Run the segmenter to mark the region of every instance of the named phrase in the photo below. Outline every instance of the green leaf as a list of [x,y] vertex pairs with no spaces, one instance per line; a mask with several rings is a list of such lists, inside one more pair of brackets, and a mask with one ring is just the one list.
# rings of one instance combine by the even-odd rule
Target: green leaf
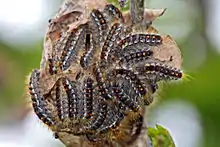
[[174,141],[173,140],[171,136],[170,135],[170,134],[166,129],[159,125],[156,125],[156,128],[149,127],[148,130],[148,135],[152,143],[153,147],[175,147]]

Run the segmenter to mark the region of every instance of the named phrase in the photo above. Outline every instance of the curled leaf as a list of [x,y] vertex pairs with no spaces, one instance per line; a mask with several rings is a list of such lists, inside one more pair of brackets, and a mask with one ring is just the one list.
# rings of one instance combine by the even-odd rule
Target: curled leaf
[[167,8],[163,9],[145,9],[144,16],[144,20],[147,21],[153,22],[155,20],[159,17],[163,15],[165,13],[166,9]]
[[169,132],[163,127],[159,125],[156,125],[156,128],[148,128],[148,135],[151,141],[152,146],[155,147],[175,147],[174,141],[173,140]]

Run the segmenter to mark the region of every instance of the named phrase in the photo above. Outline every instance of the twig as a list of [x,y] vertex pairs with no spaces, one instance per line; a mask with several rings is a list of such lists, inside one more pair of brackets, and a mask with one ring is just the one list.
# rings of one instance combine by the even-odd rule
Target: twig
[[139,26],[142,26],[144,19],[144,0],[130,0],[130,10],[132,23],[136,29],[141,29],[144,28]]
[[130,8],[132,23],[135,24],[141,23],[143,21],[144,11],[144,0],[130,0]]

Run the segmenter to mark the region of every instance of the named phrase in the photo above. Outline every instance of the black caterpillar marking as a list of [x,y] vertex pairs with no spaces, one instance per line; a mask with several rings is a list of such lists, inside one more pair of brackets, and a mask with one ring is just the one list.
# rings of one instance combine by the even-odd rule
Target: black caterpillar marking
[[127,107],[133,111],[136,112],[139,110],[139,105],[127,94],[126,94],[121,86],[114,84],[114,88],[113,86],[112,91],[113,94],[116,98],[118,100],[121,102]]
[[[106,43],[103,47],[104,47],[104,53],[102,56],[102,58],[106,59],[104,61],[109,63],[111,64],[117,61],[123,56],[128,53],[127,49],[126,51],[121,50],[119,46],[118,47],[118,42],[119,42],[129,34],[132,30],[130,27],[123,26],[122,24],[116,23],[115,24],[114,23],[109,31],[109,38],[111,38],[111,43],[110,41],[106,39],[107,42]],[[111,48],[109,46],[107,43],[110,43]],[[105,48],[109,47],[108,48],[106,51]],[[113,46],[112,48],[111,44],[113,44]]]
[[60,120],[63,120],[64,118],[63,109],[62,106],[63,108],[62,101],[62,96],[61,87],[59,86],[61,86],[59,82],[59,80],[57,84],[56,83],[55,92],[55,102],[57,113],[58,116]]
[[143,84],[137,76],[137,75],[132,72],[132,71],[124,69],[117,69],[113,71],[113,75],[117,76],[118,75],[124,75],[127,80],[129,80],[129,82],[139,96],[144,96],[147,92],[144,86],[143,85]]
[[[84,68],[88,68],[90,63],[90,59],[91,60],[93,56],[95,51],[92,41],[92,38],[91,40],[89,36],[90,41],[89,39],[89,43],[86,43],[87,46],[89,46],[89,48],[85,50],[85,51],[80,59],[80,65]],[[88,41],[87,39],[86,41]]]
[[100,58],[102,62],[106,62],[109,53],[114,46],[114,42],[116,41],[116,36],[117,38],[121,30],[121,27],[119,23],[115,23],[115,25],[114,23],[108,33],[106,40],[102,48],[101,54]]
[[105,120],[107,123],[100,129],[99,130],[101,134],[107,133],[112,129],[114,129],[118,127],[120,123],[123,119],[124,118],[124,114],[118,110],[114,112],[110,112],[113,113],[113,116],[108,119]]
[[87,52],[90,48],[91,42],[90,40],[93,38],[91,38],[91,34],[89,34],[89,31],[87,35],[86,33],[85,45],[85,49]]
[[85,113],[84,116],[86,119],[90,119],[92,117],[93,109],[93,83],[94,81],[90,78],[86,78],[86,80],[84,82],[84,98],[85,96],[84,103],[84,109]]
[[104,99],[108,100],[112,99],[112,98],[108,91],[106,83],[104,81],[102,73],[100,68],[95,67],[93,71],[96,79],[99,91],[99,93]]
[[125,64],[126,66],[130,66],[134,64],[140,62],[138,61],[142,61],[148,59],[151,55],[152,57],[153,52],[150,50],[140,50],[142,51],[138,51],[127,54],[124,56],[120,58],[119,59],[119,64],[121,65]]
[[37,89],[39,89],[39,85],[40,73],[38,70],[34,70],[31,75],[29,85],[29,92],[31,96],[32,104],[34,111],[40,120],[41,120],[46,124],[49,126],[54,126],[56,124],[55,120],[51,117],[51,113],[49,111],[45,106],[45,104],[43,100],[43,96],[41,92]]
[[78,102],[79,104],[77,97],[77,93],[76,88],[74,84],[75,83],[71,81],[67,78],[63,78],[62,81],[63,84],[66,92],[67,93],[68,101],[69,113],[69,117],[72,118],[77,119],[78,111],[79,107],[78,109]]
[[99,10],[95,9],[93,10],[92,11],[90,17],[91,18],[93,23],[94,23],[95,27],[97,27],[97,30],[93,30],[93,31],[97,31],[97,33],[95,32],[93,32],[93,35],[94,39],[92,40],[96,40],[98,41],[94,41],[97,43],[101,41],[105,41],[104,40],[106,33],[106,31],[108,27],[107,22],[103,15]]
[[85,32],[84,27],[86,27],[86,25],[82,26],[72,30],[68,35],[65,40],[63,44],[62,42],[61,50],[63,51],[61,57],[61,68],[63,71],[69,68],[69,67],[74,60],[76,60],[76,59],[78,52],[83,44],[81,43],[84,42]]
[[177,69],[170,67],[167,66],[163,64],[157,63],[148,63],[150,64],[146,64],[144,68],[145,72],[150,74],[154,73],[158,75],[160,79],[161,78],[164,78],[175,80],[182,78],[183,75],[181,71]]
[[96,114],[97,116],[94,121],[93,121],[89,127],[90,130],[96,130],[102,125],[105,120],[107,112],[108,105],[103,101],[99,101],[98,107],[98,111],[97,111],[98,113]]
[[129,36],[125,38],[118,43],[118,45],[121,49],[125,49],[128,45],[129,46],[140,43],[144,43],[151,46],[160,45],[162,42],[162,37],[160,35],[150,34],[135,34],[130,36]]

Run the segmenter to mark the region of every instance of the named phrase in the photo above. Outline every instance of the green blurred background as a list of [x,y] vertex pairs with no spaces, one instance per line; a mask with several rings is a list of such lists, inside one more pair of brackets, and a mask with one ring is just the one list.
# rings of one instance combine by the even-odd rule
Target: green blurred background
[[[177,147],[215,147],[220,146],[220,77],[220,42],[220,0],[147,0],[146,7],[153,8],[168,8],[163,17],[154,22],[154,26],[163,34],[170,34],[177,42],[182,51],[183,59],[183,69],[190,76],[188,79],[175,83],[163,84],[162,89],[158,95],[156,103],[149,109],[149,125],[155,126],[155,122],[165,126],[171,133],[176,143]],[[41,59],[43,38],[47,25],[48,21],[58,9],[62,0],[0,0],[0,147],[14,146],[17,147],[22,146],[35,147],[39,146],[39,140],[41,140],[40,146],[46,147],[51,146],[62,146],[62,144],[54,140],[51,132],[42,125],[38,125],[36,117],[26,113],[29,111],[25,108],[25,81],[26,77],[33,68],[39,68],[39,64]]]

